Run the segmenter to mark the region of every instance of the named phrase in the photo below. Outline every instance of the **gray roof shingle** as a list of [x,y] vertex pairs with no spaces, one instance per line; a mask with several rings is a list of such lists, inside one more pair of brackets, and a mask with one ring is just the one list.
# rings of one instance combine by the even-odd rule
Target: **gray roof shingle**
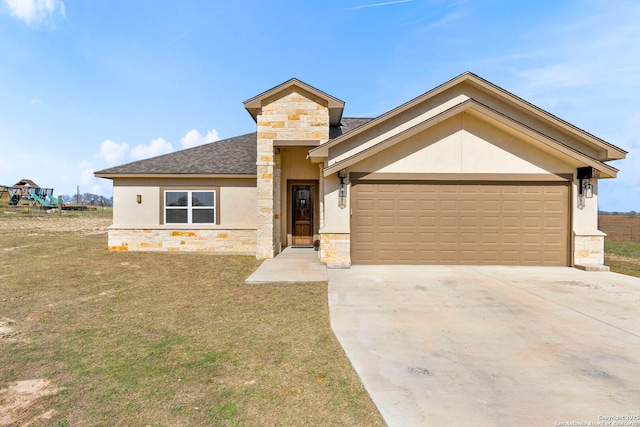
[[371,118],[342,118],[340,126],[334,126],[330,127],[329,140],[330,140],[347,133],[356,128],[374,119]]
[[110,168],[95,172],[97,175],[136,174],[220,174],[245,175],[256,175],[256,148],[257,136],[255,132],[222,140],[183,150]]
[[[96,175],[141,175],[170,174],[255,175],[257,171],[256,164],[257,134],[256,132],[222,140],[187,149],[102,170],[95,172]],[[367,118],[343,118],[340,126],[330,126],[330,139],[335,138],[352,130],[371,120]]]

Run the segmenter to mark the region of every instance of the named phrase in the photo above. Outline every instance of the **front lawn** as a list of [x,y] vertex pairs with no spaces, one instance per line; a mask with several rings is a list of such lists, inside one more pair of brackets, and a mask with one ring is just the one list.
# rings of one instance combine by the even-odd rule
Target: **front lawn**
[[[189,426],[220,425],[384,425],[381,419],[329,327],[326,284],[245,286],[244,280],[259,264],[253,257],[163,253],[111,253],[106,250],[105,217],[97,230],[94,217],[90,227],[83,227],[84,217],[13,217],[0,219],[0,412],[18,425],[33,421],[33,426],[120,425]],[[15,381],[41,380],[42,397],[30,399],[15,411],[7,409],[16,396],[9,396]]]

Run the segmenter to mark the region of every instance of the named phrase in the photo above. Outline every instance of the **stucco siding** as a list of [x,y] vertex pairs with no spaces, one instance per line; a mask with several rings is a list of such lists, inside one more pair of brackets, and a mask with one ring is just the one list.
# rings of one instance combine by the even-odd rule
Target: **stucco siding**
[[347,141],[330,148],[330,152],[328,165],[338,162],[410,128],[417,125],[434,116],[444,111],[469,99],[465,94],[461,93],[461,87],[454,87],[423,102],[404,112],[377,125],[372,128],[353,137]]
[[[178,228],[219,229],[256,229],[256,194],[255,179],[159,179],[155,180],[115,179],[113,190],[114,203],[113,227],[138,228],[149,228],[158,227],[170,229]],[[160,220],[162,212],[161,188],[198,188],[217,187],[220,193],[219,202],[219,223],[214,225],[162,225]],[[137,203],[137,194],[141,196],[141,203]]]
[[557,173],[568,174],[575,172],[575,168],[563,160],[540,150],[527,141],[518,138],[468,114],[460,114],[360,162],[349,167],[349,172],[412,173],[468,173],[541,174]]

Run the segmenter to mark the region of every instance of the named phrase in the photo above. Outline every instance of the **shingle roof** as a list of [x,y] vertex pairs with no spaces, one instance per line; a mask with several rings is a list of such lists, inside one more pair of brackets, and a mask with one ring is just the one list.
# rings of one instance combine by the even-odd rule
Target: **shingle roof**
[[257,136],[255,132],[222,140],[175,152],[114,167],[95,172],[96,175],[142,174],[211,174],[250,175],[256,175],[256,148]]
[[[256,164],[257,134],[256,132],[214,142],[191,148],[102,170],[95,172],[97,176],[119,175],[182,174],[223,175],[255,175],[257,171]],[[330,131],[330,140],[358,127],[373,119],[365,118],[343,118],[340,126],[331,126]]]
[[334,126],[330,127],[329,138],[330,140],[342,135],[372,120],[372,118],[342,118],[340,126]]

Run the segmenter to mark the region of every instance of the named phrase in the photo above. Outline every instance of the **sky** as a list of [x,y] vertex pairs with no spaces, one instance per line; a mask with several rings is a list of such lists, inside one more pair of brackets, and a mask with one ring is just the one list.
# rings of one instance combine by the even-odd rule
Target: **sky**
[[640,3],[636,0],[517,1],[463,0],[324,0],[320,1],[208,0],[0,0],[0,184],[9,185],[30,178],[42,187],[54,188],[56,194],[92,193],[111,196],[112,181],[93,177],[93,171],[255,131],[255,123],[242,105],[243,101],[294,77],[346,102],[344,117],[376,117],[468,70],[569,122],[629,152],[626,159],[609,163],[620,170],[617,178],[600,181],[599,208],[606,211],[640,211],[640,23]]

